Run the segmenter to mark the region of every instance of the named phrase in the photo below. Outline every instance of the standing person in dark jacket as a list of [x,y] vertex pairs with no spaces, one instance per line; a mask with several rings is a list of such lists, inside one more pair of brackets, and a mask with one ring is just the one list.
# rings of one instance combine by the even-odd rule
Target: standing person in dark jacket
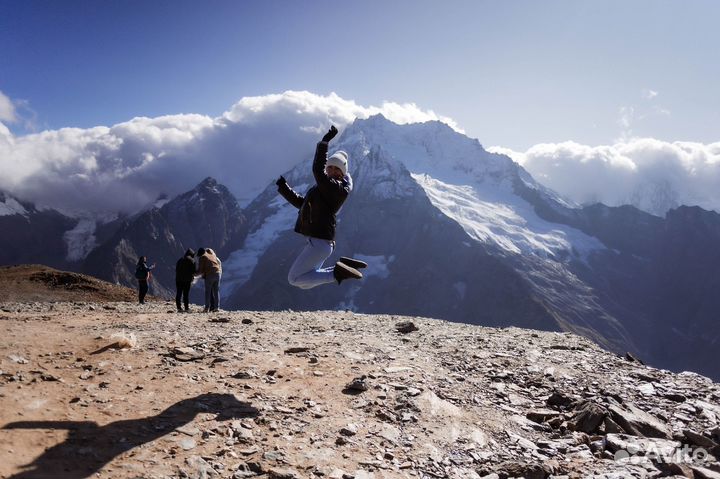
[[148,283],[150,278],[151,272],[155,267],[155,263],[151,266],[147,266],[147,260],[146,256],[141,256],[138,260],[136,268],[135,276],[138,281],[139,293],[139,303],[144,305],[144,300],[149,288]]
[[362,279],[362,274],[356,269],[368,266],[364,262],[344,257],[332,267],[323,267],[325,260],[333,253],[335,246],[336,215],[352,190],[352,179],[348,171],[348,155],[343,151],[338,151],[328,158],[328,144],[339,131],[333,125],[317,145],[312,169],[316,184],[309,189],[304,197],[291,189],[284,177],[280,177],[277,181],[278,191],[289,203],[299,209],[294,231],[306,237],[306,245],[291,267],[287,280],[294,286],[304,289],[309,289],[322,284],[335,282],[339,284],[346,279]]
[[195,253],[192,249],[188,249],[183,257],[178,260],[176,264],[176,304],[178,313],[182,313],[183,309],[181,309],[181,300],[184,303],[184,312],[189,312],[189,292],[196,272],[196,268],[194,260]]

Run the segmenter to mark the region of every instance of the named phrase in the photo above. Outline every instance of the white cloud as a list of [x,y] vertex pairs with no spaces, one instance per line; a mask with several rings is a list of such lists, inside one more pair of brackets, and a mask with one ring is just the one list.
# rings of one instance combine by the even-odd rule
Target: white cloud
[[658,92],[651,89],[643,89],[641,93],[642,98],[647,100],[651,100],[658,96],[659,94]]
[[85,129],[68,128],[15,137],[0,123],[0,167],[4,173],[0,179],[0,188],[27,200],[69,212],[90,211],[97,214],[120,211],[133,212],[151,202],[162,192],[172,196],[187,190],[207,176],[212,176],[228,186],[242,202],[249,201],[275,178],[312,154],[317,141],[332,123],[342,129],[356,118],[364,118],[379,113],[398,123],[408,123],[441,120],[458,129],[454,121],[413,105],[385,102],[380,106],[364,107],[333,93],[323,96],[305,92],[290,91],[280,94],[243,98],[218,118],[192,114],[166,116],[155,118],[138,117],[114,126]]
[[599,202],[614,206],[625,204],[632,204],[651,213],[662,216],[671,208],[681,205],[697,205],[720,212],[720,143],[705,144],[689,142],[666,142],[653,139],[634,139],[607,146],[592,147],[571,142],[552,144],[538,144],[522,154],[511,150],[492,148],[497,152],[507,154],[520,163],[539,181],[563,195],[581,204]]
[[14,104],[13,104],[12,100],[1,91],[0,92],[0,122],[4,122],[13,123],[17,121],[17,118]]

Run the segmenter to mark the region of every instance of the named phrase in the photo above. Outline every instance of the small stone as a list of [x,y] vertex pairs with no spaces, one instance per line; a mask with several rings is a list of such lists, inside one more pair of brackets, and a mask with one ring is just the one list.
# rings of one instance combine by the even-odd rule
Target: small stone
[[396,324],[395,327],[398,332],[404,334],[406,334],[417,331],[420,329],[411,321],[405,321]]
[[706,448],[712,448],[718,445],[712,440],[690,429],[683,430],[683,434],[690,444],[701,447]]
[[194,436],[200,434],[200,430],[196,427],[191,425],[187,425],[176,428],[177,433],[178,432],[184,434],[188,436]]
[[172,350],[172,356],[179,361],[185,362],[199,360],[204,358],[205,354],[197,351],[192,348],[188,347],[180,347]]
[[655,417],[648,413],[641,410],[630,403],[626,403],[622,407],[610,404],[609,411],[612,419],[625,431],[629,434],[648,437],[666,439],[670,439],[672,435],[668,426]]
[[574,430],[591,434],[596,432],[606,416],[608,412],[605,408],[591,401],[586,401],[577,408],[576,413],[571,422]]
[[15,355],[9,355],[8,358],[12,361],[18,364],[27,364],[28,362],[29,361],[25,358],[21,356]]
[[532,410],[527,413],[526,416],[530,420],[540,424],[560,415],[560,413],[554,410],[544,409],[539,409],[535,410]]
[[645,363],[639,359],[629,352],[628,351],[625,355],[625,359],[631,362],[635,362],[644,365]]
[[669,400],[680,403],[685,401],[688,399],[682,394],[674,392],[669,392],[671,393],[667,393],[663,394],[663,397]]
[[194,449],[196,446],[196,442],[195,440],[191,438],[187,438],[180,441],[179,444],[182,449],[186,451]]
[[345,436],[353,436],[357,434],[358,430],[358,426],[355,424],[351,423],[340,429],[339,433]]
[[266,472],[269,479],[301,479],[302,476],[296,471],[292,469],[288,468],[272,468]]
[[547,405],[557,407],[567,407],[575,401],[565,394],[561,392],[555,391],[551,395],[546,402]]
[[299,346],[301,347],[292,347],[288,348],[283,352],[286,354],[295,354],[300,353],[307,352],[311,350],[311,348],[309,347]]
[[346,389],[352,391],[356,391],[361,392],[368,391],[369,387],[366,381],[366,376],[362,376],[352,380],[351,382],[346,385]]

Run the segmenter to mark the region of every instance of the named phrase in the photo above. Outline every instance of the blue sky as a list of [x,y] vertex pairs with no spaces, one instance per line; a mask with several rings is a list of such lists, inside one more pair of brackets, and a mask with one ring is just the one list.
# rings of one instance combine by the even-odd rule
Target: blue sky
[[0,0],[0,91],[16,105],[16,113],[27,121],[5,122],[16,135],[36,130],[116,124],[135,117],[187,113],[218,116],[243,97],[305,90],[325,96],[331,92],[362,105],[376,105],[384,101],[409,102],[455,120],[467,133],[487,146],[495,145],[523,151],[538,143],[572,141],[592,145],[606,144],[628,135],[675,141],[717,142],[720,122],[720,91],[716,86],[720,73],[720,36],[716,23],[720,15],[720,1],[603,0],[599,1],[336,1],[72,1]]

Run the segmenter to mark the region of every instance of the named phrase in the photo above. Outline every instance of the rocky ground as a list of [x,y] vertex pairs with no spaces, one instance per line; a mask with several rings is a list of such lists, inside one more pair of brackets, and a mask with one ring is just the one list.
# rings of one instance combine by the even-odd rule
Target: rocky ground
[[368,478],[578,478],[671,477],[720,478],[720,385],[693,373],[676,374],[647,367],[630,357],[618,357],[575,335],[516,329],[486,328],[428,319],[356,314],[348,312],[234,312],[177,314],[172,303],[4,303],[0,303],[0,477],[7,478]]

